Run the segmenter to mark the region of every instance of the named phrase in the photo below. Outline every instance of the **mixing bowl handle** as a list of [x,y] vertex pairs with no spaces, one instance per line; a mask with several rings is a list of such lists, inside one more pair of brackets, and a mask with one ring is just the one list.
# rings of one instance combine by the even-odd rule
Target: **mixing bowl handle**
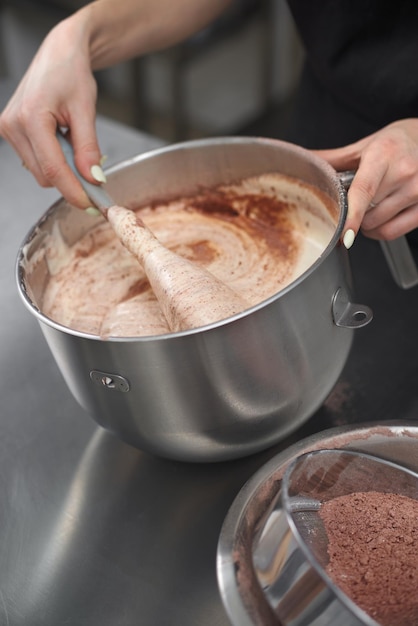
[[373,315],[371,308],[366,305],[352,303],[346,288],[339,287],[333,296],[332,305],[332,314],[334,323],[336,326],[350,329],[354,329],[364,327],[372,321]]
[[[418,284],[418,269],[405,235],[391,241],[381,241],[379,242],[387,262],[390,271],[394,280],[398,286],[404,289],[410,288]],[[343,187],[348,190],[355,175],[355,171],[346,171],[337,173]]]

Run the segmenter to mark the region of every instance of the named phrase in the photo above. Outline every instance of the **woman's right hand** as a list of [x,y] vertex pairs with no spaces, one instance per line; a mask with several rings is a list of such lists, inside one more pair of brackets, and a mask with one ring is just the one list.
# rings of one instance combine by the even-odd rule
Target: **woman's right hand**
[[0,117],[0,133],[14,148],[24,163],[42,186],[55,186],[70,203],[81,208],[87,207],[90,203],[75,176],[67,165],[56,138],[57,128],[67,128],[74,151],[75,163],[80,173],[92,183],[104,182],[104,175],[100,165],[100,151],[98,146],[95,125],[97,89],[93,71],[151,52],[172,46],[197,32],[216,17],[230,4],[230,0],[112,0],[96,0],[89,3],[58,25],[48,34],[13,96]]
[[104,176],[100,166],[100,156],[95,127],[97,87],[90,65],[88,42],[82,20],[70,19],[61,22],[48,34],[12,97],[0,117],[0,134],[11,144],[22,160],[22,164],[34,175],[39,184],[45,187],[55,187],[72,204],[83,209],[91,204],[81,186],[68,166],[56,138],[56,132],[59,127],[68,129],[74,150],[76,166],[85,178],[92,182],[104,182]]

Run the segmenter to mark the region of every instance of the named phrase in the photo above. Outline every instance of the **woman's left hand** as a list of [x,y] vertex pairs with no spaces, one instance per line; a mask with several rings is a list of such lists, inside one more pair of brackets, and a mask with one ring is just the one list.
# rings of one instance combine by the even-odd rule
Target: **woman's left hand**
[[351,246],[360,227],[365,235],[374,239],[392,240],[418,227],[418,117],[394,122],[373,134],[347,146],[335,149],[313,151],[319,156],[328,161],[337,171],[357,170],[348,193],[348,213],[343,235],[343,241],[347,248]]

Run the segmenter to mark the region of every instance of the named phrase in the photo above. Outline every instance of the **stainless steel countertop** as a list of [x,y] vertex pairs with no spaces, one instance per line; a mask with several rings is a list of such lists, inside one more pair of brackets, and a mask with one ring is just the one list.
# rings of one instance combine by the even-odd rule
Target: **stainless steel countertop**
[[[20,301],[15,282],[15,259],[20,245],[33,223],[58,196],[57,191],[40,189],[8,145],[0,139],[0,179],[3,205],[0,212],[0,285],[2,321],[0,343],[0,520],[0,626],[166,626],[229,626],[217,587],[215,563],[217,542],[223,520],[236,494],[249,477],[279,450],[312,433],[338,424],[418,418],[417,369],[418,329],[418,289],[403,292],[392,283],[378,244],[360,239],[351,255],[358,300],[373,307],[376,318],[369,327],[357,331],[353,349],[340,380],[324,406],[297,432],[272,449],[246,459],[211,465],[185,464],[158,459],[126,445],[96,426],[74,400],[58,371],[38,325]],[[103,118],[98,123],[103,152],[108,155],[110,164],[159,145],[156,140]]]

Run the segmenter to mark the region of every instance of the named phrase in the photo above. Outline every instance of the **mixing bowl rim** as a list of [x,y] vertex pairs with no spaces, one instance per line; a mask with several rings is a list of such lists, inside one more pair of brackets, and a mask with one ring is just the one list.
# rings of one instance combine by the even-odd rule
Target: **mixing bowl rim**
[[38,321],[60,332],[83,339],[102,342],[121,343],[148,343],[152,341],[160,341],[175,340],[207,332],[213,331],[243,319],[254,313],[267,307],[274,302],[284,297],[308,278],[325,260],[339,243],[348,208],[346,194],[335,170],[323,159],[303,147],[282,140],[260,137],[245,136],[241,137],[229,136],[220,136],[185,141],[155,148],[126,159],[120,161],[105,169],[106,176],[108,180],[122,170],[137,164],[145,160],[149,160],[168,153],[208,146],[221,146],[225,144],[249,144],[253,143],[282,146],[310,160],[326,173],[335,184],[339,199],[338,203],[339,211],[338,221],[333,234],[327,245],[311,265],[291,283],[275,294],[255,305],[233,316],[200,327],[187,330],[147,336],[105,337],[73,329],[55,321],[43,314],[30,297],[25,286],[25,250],[45,222],[49,220],[54,213],[61,208],[68,208],[75,211],[79,210],[67,203],[63,197],[58,198],[40,217],[34,225],[29,229],[18,250],[15,268],[16,281],[19,293],[27,309],[36,317]]

